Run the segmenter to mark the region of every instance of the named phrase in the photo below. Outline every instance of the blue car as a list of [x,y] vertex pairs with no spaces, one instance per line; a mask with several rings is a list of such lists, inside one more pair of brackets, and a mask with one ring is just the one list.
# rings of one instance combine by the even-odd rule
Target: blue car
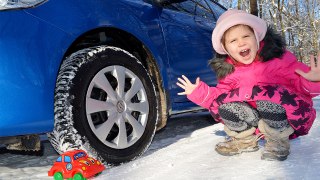
[[50,141],[59,154],[72,149],[83,149],[96,158],[111,164],[117,164],[131,160],[142,154],[150,144],[156,130],[163,128],[169,116],[179,113],[200,110],[197,106],[187,100],[185,96],[176,95],[182,90],[175,84],[178,77],[185,73],[192,81],[198,76],[210,85],[216,85],[216,79],[211,69],[207,66],[207,62],[214,54],[211,44],[211,33],[219,16],[226,9],[212,0],[0,0],[0,144],[4,144],[8,149],[23,150],[40,150],[39,135],[47,133]]

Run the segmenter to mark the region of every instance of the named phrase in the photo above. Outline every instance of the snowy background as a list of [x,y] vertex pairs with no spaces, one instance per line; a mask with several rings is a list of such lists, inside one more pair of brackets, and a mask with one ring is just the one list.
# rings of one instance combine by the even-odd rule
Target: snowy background
[[[192,113],[194,114],[181,115],[170,119],[166,128],[157,133],[153,142],[147,152],[141,157],[135,160],[117,167],[109,168],[97,177],[93,178],[99,180],[128,180],[126,179],[134,180],[151,179],[149,180],[176,179],[186,180],[193,179],[288,179],[319,179],[320,175],[320,117],[319,113],[309,134],[291,141],[291,153],[287,160],[283,162],[271,161],[264,161],[260,160],[261,151],[263,148],[264,141],[259,141],[260,150],[256,152],[243,154],[229,157],[221,156],[214,151],[215,144],[223,140],[224,135],[222,124],[213,124],[211,117],[204,113]],[[37,180],[54,179],[51,177],[47,177],[47,173],[58,156],[49,143],[46,141],[43,142],[43,151],[40,153],[21,154],[21,152],[8,151],[4,148],[0,148],[0,180],[6,180],[28,179]],[[320,99],[314,100],[317,111],[320,112]]]

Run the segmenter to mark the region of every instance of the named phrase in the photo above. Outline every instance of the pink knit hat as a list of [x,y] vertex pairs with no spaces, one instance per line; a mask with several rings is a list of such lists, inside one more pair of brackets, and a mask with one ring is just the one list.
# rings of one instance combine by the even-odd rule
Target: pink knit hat
[[226,30],[235,25],[242,24],[250,26],[254,31],[257,40],[258,48],[259,50],[259,43],[265,36],[267,29],[267,24],[265,21],[258,17],[250,14],[244,11],[240,10],[233,9],[229,9],[220,16],[213,31],[212,36],[212,41],[213,47],[217,53],[222,54],[227,54],[227,53],[221,41],[222,37]]

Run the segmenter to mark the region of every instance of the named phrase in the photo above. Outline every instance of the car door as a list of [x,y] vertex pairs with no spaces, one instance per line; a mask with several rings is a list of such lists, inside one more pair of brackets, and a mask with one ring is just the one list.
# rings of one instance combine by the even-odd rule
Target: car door
[[[216,22],[216,16],[212,11],[212,7],[207,3],[214,3],[214,2],[202,0],[190,0],[176,3],[164,7],[159,14],[168,54],[169,64],[170,90],[171,100],[173,100],[173,110],[185,109],[186,104],[182,102],[188,101],[185,96],[178,96],[177,93],[183,90],[175,84],[177,78],[184,74],[194,83],[197,77],[212,86],[216,84],[215,74],[208,65],[208,60],[213,57],[213,49],[211,43],[211,34]],[[222,6],[220,10],[224,10]]]

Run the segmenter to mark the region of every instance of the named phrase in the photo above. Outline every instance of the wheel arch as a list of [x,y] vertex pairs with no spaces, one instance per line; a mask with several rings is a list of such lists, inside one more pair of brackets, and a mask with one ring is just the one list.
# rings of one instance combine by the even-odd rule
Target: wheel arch
[[120,29],[112,27],[104,27],[91,30],[77,37],[71,45],[67,50],[63,58],[64,59],[73,53],[79,50],[90,47],[103,45],[107,45],[111,46],[118,47],[127,51],[133,55],[139,60],[141,61],[147,70],[156,86],[155,86],[157,94],[157,100],[161,109],[159,110],[160,114],[159,120],[157,123],[157,130],[163,128],[166,124],[168,116],[169,110],[171,108],[170,103],[169,97],[166,90],[164,82],[167,79],[163,79],[163,73],[166,77],[166,73],[161,72],[161,67],[165,67],[164,63],[156,60],[154,56],[150,50],[145,44],[132,34]]

